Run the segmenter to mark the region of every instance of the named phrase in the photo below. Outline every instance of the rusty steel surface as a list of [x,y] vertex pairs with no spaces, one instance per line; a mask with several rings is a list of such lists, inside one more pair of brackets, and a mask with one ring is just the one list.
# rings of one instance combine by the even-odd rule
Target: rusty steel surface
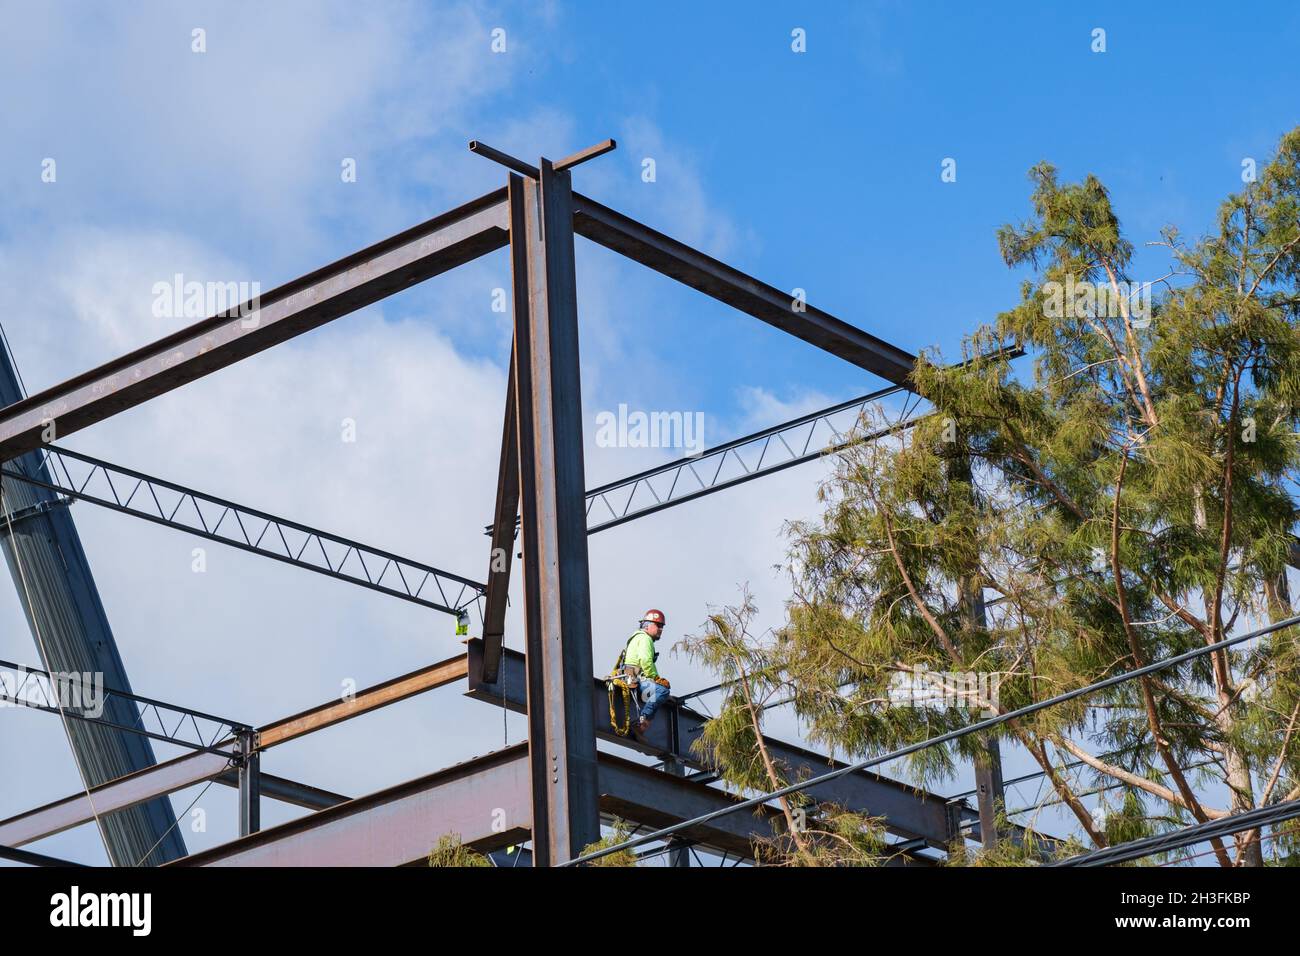
[[[863,771],[850,774],[811,789],[810,796],[871,815],[884,817],[883,826],[892,833],[911,839],[922,839],[934,847],[946,847],[951,835],[946,798],[872,772]],[[662,704],[644,739],[617,736],[609,726],[607,693],[603,680],[589,678],[589,705],[599,739],[651,755],[673,755],[692,767],[706,768],[690,745],[701,737],[708,718],[670,698]],[[476,657],[482,653],[482,641],[475,639],[468,643],[470,681],[467,696],[505,706],[520,713],[526,709],[521,691],[526,666],[524,655],[508,648],[503,652],[499,682],[488,685],[476,681],[477,666]],[[771,753],[786,766],[789,776],[815,775],[836,769],[844,764],[796,745],[768,737]],[[956,811],[964,817],[976,816],[972,808],[962,807]]]
[[574,232],[583,236],[875,374],[895,384],[907,384],[916,356],[806,303],[803,311],[795,311],[792,296],[582,195],[574,193]]
[[89,795],[83,792],[10,818],[0,822],[0,845],[17,846],[54,834],[94,819],[96,814],[101,815],[136,805],[152,798],[179,790],[217,775],[229,767],[234,754],[229,755],[200,751],[167,761],[91,789]]
[[457,833],[463,843],[484,851],[526,840],[531,818],[527,745],[520,744],[262,831],[169,864],[179,866],[401,866],[421,859],[446,835]]
[[516,307],[514,353],[525,634],[530,664],[527,670],[528,723],[532,772],[535,863],[545,867],[572,858],[599,836],[595,731],[586,691],[593,671],[592,657],[575,268],[574,263],[572,197],[569,173],[556,171],[542,158],[539,181],[510,176],[512,266],[525,265],[526,276],[512,275],[517,304],[526,289],[527,308]]
[[251,313],[242,305],[214,316],[12,405],[0,413],[0,462],[42,446],[47,424],[54,423],[54,439],[62,437],[404,289],[506,245],[508,232],[504,190],[498,190],[262,295]]

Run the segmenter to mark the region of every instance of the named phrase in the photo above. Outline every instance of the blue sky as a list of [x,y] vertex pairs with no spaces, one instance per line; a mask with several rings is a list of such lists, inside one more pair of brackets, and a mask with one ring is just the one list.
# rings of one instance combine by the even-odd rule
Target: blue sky
[[[29,388],[41,389],[188,323],[151,316],[151,286],[174,275],[277,285],[502,184],[503,171],[464,148],[475,137],[525,158],[558,157],[612,135],[620,149],[575,171],[576,188],[783,289],[804,288],[813,304],[912,351],[935,345],[954,356],[965,333],[1016,301],[1019,278],[1000,263],[994,230],[1028,213],[1028,167],[1046,158],[1069,179],[1097,173],[1138,249],[1170,222],[1191,236],[1211,227],[1219,200],[1239,186],[1243,157],[1264,161],[1280,135],[1300,122],[1300,9],[1288,4],[998,4],[596,4],[0,4],[0,310]],[[509,332],[490,295],[509,280],[501,252],[70,438],[70,446],[477,577],[483,572]],[[328,699],[344,676],[371,684],[458,650],[446,621],[249,556],[212,552],[206,576],[190,573],[192,542],[173,532],[78,507],[76,517],[137,691],[256,723]],[[590,484],[638,471],[669,456],[655,450],[594,448],[594,415],[619,406],[704,412],[709,445],[879,386],[872,376],[580,240],[578,256]],[[680,635],[749,581],[769,626],[781,620],[782,521],[816,514],[817,466],[806,466],[592,539],[597,666],[611,660],[644,606],[664,607]],[[452,696],[402,706],[295,747],[268,770],[358,794],[501,745],[501,721]],[[0,794],[1,817],[78,789],[64,740],[45,714],[5,716],[0,739],[37,770]],[[0,596],[0,657],[35,658],[15,597]],[[84,827],[43,848],[87,860],[100,850]],[[712,682],[677,660],[672,675],[679,691]],[[1142,250],[1135,279],[1161,275],[1164,258]],[[425,748],[375,746],[385,733],[429,741]],[[340,419],[358,421],[359,442],[340,444]],[[506,29],[507,52],[491,52],[491,30]],[[806,29],[807,53],[791,51],[792,29]],[[357,160],[357,182],[341,181],[342,159]],[[57,182],[41,182],[43,159],[57,160]],[[940,181],[943,159],[956,159],[957,182]],[[206,30],[206,53],[192,52],[192,29]],[[644,158],[656,159],[657,181],[641,182]],[[1105,29],[1106,52],[1092,53],[1093,29]],[[256,674],[237,661],[258,654]]]

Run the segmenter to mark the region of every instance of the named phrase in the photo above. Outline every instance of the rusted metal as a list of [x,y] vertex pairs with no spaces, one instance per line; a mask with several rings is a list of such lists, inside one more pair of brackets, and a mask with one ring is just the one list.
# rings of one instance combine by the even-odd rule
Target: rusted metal
[[[860,771],[837,779],[810,790],[810,797],[882,818],[884,827],[890,832],[909,839],[923,839],[931,846],[943,848],[948,844],[949,824],[945,798],[872,772]],[[646,733],[638,737],[621,737],[609,725],[607,692],[602,680],[588,678],[588,705],[598,739],[657,757],[671,756],[694,768],[709,769],[691,745],[702,736],[708,717],[669,698],[661,707]],[[490,685],[477,682],[473,676],[478,672],[476,657],[482,653],[482,642],[476,639],[468,643],[470,681],[466,696],[504,706],[517,712],[525,712],[526,702],[519,689],[523,684],[526,668],[525,656],[508,648],[503,651],[499,681]],[[825,756],[775,738],[767,738],[770,751],[792,778],[819,775],[844,765]],[[954,810],[964,819],[978,818],[970,807],[959,806]]]
[[574,232],[583,236],[871,372],[897,384],[907,384],[916,357],[805,302],[797,312],[792,296],[582,195],[574,194]]
[[72,796],[10,818],[0,822],[0,845],[18,846],[68,829],[114,811],[131,807],[157,796],[173,792],[215,776],[229,767],[235,755],[233,751],[228,755],[200,751],[174,759],[117,779]]
[[[490,682],[496,679],[504,636],[504,629],[519,507],[519,464],[515,388],[515,357],[512,349],[510,361],[494,516],[491,532],[488,581],[483,613],[483,631],[484,651],[480,679]],[[514,298],[516,310],[528,308],[526,290],[516,287]],[[526,266],[513,265],[513,273],[517,281],[526,278]],[[514,256],[526,254],[522,243],[512,246],[512,264]]]
[[[525,245],[526,257],[512,256],[512,264],[527,263],[528,309],[517,309],[514,346],[524,590],[524,620],[530,665],[527,671],[528,715],[533,794],[533,850],[536,865],[547,866],[570,859],[599,837],[595,735],[588,688],[593,670],[592,657],[577,317],[570,176],[541,159],[539,181],[510,176],[511,246]],[[515,275],[516,291],[523,285]]]
[[[93,806],[84,792],[0,822],[0,844],[19,845],[95,819],[95,814],[125,808],[211,778],[238,788],[255,786],[251,777],[246,780],[238,771],[240,753],[238,737],[229,737],[210,750],[201,751],[116,779],[92,790]],[[271,747],[467,677],[468,656],[460,655],[362,690],[349,700],[328,702],[245,734],[255,745],[253,756]],[[336,804],[346,797],[259,772],[257,785],[265,796],[316,809]]]
[[263,750],[315,731],[462,679],[467,676],[467,656],[461,654],[359,691],[349,699],[330,701],[297,714],[264,726],[258,730],[259,749]]
[[470,847],[484,851],[526,840],[531,823],[529,768],[526,745],[521,744],[419,778],[179,860],[170,866],[399,866],[420,860],[445,836],[454,835]]
[[[12,405],[0,413],[0,461],[11,459],[305,332],[499,248],[509,241],[504,190],[498,190],[266,293],[253,303],[244,303]],[[52,422],[53,437],[45,434]]]
[[567,170],[605,154],[617,148],[617,144],[614,139],[608,138],[594,145],[578,151],[554,163],[553,168],[557,171]]

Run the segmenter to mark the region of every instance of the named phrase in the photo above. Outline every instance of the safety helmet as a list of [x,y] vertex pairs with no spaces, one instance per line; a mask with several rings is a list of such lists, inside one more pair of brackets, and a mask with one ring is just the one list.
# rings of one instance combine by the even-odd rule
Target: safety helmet
[[658,624],[661,628],[666,626],[666,618],[662,611],[653,608],[646,611],[642,617],[640,623],[644,624],[648,622]]

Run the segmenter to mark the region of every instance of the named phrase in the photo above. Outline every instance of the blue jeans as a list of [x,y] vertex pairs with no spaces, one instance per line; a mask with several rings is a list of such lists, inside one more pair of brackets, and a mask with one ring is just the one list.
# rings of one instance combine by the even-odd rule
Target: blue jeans
[[640,714],[641,718],[649,721],[662,701],[669,696],[670,689],[646,677],[640,677],[639,682],[639,696],[646,701],[641,705]]

